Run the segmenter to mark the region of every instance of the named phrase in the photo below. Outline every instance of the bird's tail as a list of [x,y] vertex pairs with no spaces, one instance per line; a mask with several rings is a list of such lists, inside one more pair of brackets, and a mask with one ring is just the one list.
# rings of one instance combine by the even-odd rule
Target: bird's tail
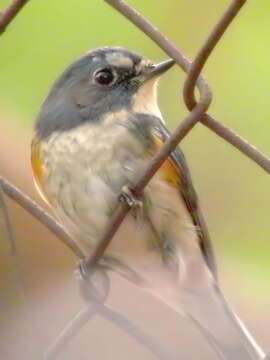
[[192,321],[206,338],[211,345],[216,351],[220,358],[224,360],[257,360],[265,358],[265,354],[256,343],[243,324],[230,308],[214,279],[207,287],[187,289],[182,288],[178,294],[181,294],[178,305],[174,304],[173,306],[175,310],[186,314]]
[[[215,350],[221,360],[256,360],[265,359],[265,354],[260,348],[241,322],[228,305],[212,274],[201,256],[186,256],[182,262],[181,272],[175,271],[175,267],[170,268],[166,266],[166,271],[164,271],[164,260],[159,261],[161,266],[153,269],[150,256],[145,266],[137,263],[130,268],[130,265],[124,265],[123,261],[117,262],[110,262],[109,268],[113,269],[147,291],[164,302],[180,314],[189,318]],[[130,269],[140,269],[140,272],[135,271]]]

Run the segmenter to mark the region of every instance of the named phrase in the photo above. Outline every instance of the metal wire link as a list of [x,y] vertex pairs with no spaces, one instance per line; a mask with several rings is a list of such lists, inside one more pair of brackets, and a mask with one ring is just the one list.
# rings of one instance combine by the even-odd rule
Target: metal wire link
[[[232,145],[256,163],[270,175],[270,159],[230,129],[206,113],[211,103],[212,97],[211,89],[201,74],[203,68],[208,58],[230,24],[247,0],[233,0],[206,40],[192,63],[187,59],[177,47],[135,9],[122,0],[104,0],[143,32],[171,57],[188,74],[183,89],[184,101],[190,113],[179,125],[160,151],[153,157],[141,178],[131,190],[134,196],[140,195],[155,173],[179,143],[191,130],[199,122],[206,126],[214,133]],[[56,221],[31,199],[7,180],[0,176],[0,186],[5,195],[11,198],[44,225],[71,249],[81,260],[77,273],[81,293],[87,304],[86,308],[81,311],[67,326],[48,349],[46,359],[55,358],[60,351],[62,346],[68,342],[93,315],[98,314],[115,323],[148,348],[160,359],[169,359],[168,355],[149,338],[124,317],[105,306],[104,303],[110,291],[110,282],[106,271],[98,263],[108,245],[130,209],[128,202],[120,201],[101,242],[93,252],[84,260],[82,251],[61,225]],[[0,15],[0,35],[4,33],[7,27],[26,4],[28,0],[13,0],[10,5]],[[195,85],[198,89],[200,96],[197,102],[195,98]]]

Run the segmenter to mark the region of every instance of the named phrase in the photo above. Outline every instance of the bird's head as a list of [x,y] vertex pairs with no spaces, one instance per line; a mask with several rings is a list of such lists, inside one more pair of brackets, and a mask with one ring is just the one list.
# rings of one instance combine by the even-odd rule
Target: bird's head
[[124,109],[140,113],[151,113],[155,116],[158,109],[156,102],[156,86],[158,77],[174,65],[174,60],[169,60],[156,64],[134,53],[122,48],[116,47],[106,47],[92,50],[69,66],[55,83],[43,105],[37,120],[37,130],[42,136],[46,136],[54,131],[61,130],[67,130],[86,122],[95,122],[100,120],[104,114]]

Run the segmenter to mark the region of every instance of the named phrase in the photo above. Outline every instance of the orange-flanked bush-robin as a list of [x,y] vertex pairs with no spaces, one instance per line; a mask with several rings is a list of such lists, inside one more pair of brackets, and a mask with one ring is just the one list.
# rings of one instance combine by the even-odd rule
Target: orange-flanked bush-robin
[[[54,213],[78,243],[85,255],[89,254],[100,240],[109,223],[122,189],[134,183],[140,176],[154,153],[158,151],[169,135],[157,104],[156,93],[157,78],[174,64],[172,59],[157,65],[125,49],[104,47],[91,51],[68,67],[55,83],[42,106],[36,122],[34,139],[32,145],[32,163],[36,184],[42,196],[50,205]],[[110,268],[128,277],[135,274],[141,286],[164,301],[177,311],[187,315],[211,341],[213,345],[222,358],[239,360],[260,358],[256,346],[251,344],[238,322],[229,311],[214,279],[214,261],[206,227],[199,209],[196,195],[185,159],[181,151],[177,149],[170,156],[145,188],[140,209],[129,213],[105,253],[102,261]]]

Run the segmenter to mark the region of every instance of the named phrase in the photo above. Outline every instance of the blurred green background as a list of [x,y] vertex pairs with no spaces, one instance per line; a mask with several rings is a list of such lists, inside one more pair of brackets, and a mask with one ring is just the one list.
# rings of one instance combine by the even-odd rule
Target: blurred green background
[[[0,172],[41,203],[33,185],[30,166],[30,147],[33,123],[41,104],[54,80],[67,65],[90,49],[103,45],[124,46],[159,62],[167,56],[142,33],[101,0],[31,0],[0,39]],[[199,124],[181,144],[187,156],[217,254],[221,284],[228,299],[265,349],[269,348],[270,244],[269,210],[270,206],[269,176],[248,159],[207,129]],[[19,263],[11,256],[0,219],[0,357],[9,360],[42,358],[42,353],[55,339],[66,324],[84,306],[73,271],[76,263],[74,255],[36,221],[11,202],[7,201],[16,235]],[[214,97],[210,111],[213,116],[246,138],[264,152],[270,155],[270,70],[270,4],[269,0],[249,0],[218,45],[203,71],[213,91]],[[118,309],[167,348],[171,354],[181,354],[184,359],[215,359],[188,321],[182,320],[162,304],[116,277],[112,276],[112,288],[108,304]],[[230,0],[129,0],[133,5],[152,21],[192,59]],[[98,359],[111,359],[115,352],[118,359],[154,359],[139,344],[98,316],[94,321],[90,321],[69,346],[62,349],[63,360],[88,359],[90,343],[91,355]],[[182,90],[185,74],[176,67],[161,80],[159,92],[160,105],[169,128],[173,129],[188,114],[182,100]],[[0,10],[9,4],[9,0],[0,0]]]
[[[0,129],[9,125],[28,132],[30,140],[33,122],[41,103],[55,78],[71,62],[89,49],[102,45],[117,45],[127,47],[157,61],[166,58],[165,54],[143,34],[101,0],[80,1],[76,0],[36,0],[29,3],[7,30],[0,40]],[[221,277],[240,293],[248,294],[252,298],[260,297],[261,301],[269,299],[270,291],[270,238],[269,219],[270,197],[268,176],[256,165],[200,124],[182,143],[187,156],[215,246],[220,266]],[[249,0],[215,50],[204,71],[214,93],[214,98],[210,113],[232,128],[266,153],[270,154],[270,69],[270,4],[269,0]],[[228,4],[229,0],[168,0],[164,1],[146,0],[132,0],[131,3],[151,20],[192,59],[215,22]],[[169,128],[173,129],[186,114],[181,92],[185,75],[176,67],[161,81],[159,95],[161,108]],[[19,136],[10,150],[16,152]],[[0,8],[4,8],[9,2],[0,0]]]

